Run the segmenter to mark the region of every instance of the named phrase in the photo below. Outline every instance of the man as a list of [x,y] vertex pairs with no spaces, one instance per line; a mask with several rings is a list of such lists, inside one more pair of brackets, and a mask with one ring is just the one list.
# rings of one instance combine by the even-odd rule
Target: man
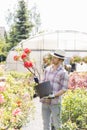
[[48,96],[41,99],[42,105],[42,114],[43,122],[44,130],[50,130],[51,128],[51,117],[52,115],[53,124],[55,128],[55,130],[61,130],[62,126],[61,128],[61,99],[63,94],[67,91],[68,85],[68,74],[66,70],[65,70],[63,66],[63,62],[65,57],[65,51],[59,49],[57,50],[53,53],[51,54],[52,56],[52,64],[50,66],[46,67],[45,71],[44,72],[44,81],[50,81],[51,86],[53,90],[53,94]]

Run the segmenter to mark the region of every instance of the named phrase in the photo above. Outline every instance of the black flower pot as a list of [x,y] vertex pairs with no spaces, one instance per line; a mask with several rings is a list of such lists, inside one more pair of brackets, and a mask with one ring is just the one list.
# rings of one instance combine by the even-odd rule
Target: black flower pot
[[46,81],[46,82],[39,83],[39,84],[35,86],[35,90],[39,97],[41,98],[49,95],[50,94],[52,94],[52,88],[50,84],[50,81]]

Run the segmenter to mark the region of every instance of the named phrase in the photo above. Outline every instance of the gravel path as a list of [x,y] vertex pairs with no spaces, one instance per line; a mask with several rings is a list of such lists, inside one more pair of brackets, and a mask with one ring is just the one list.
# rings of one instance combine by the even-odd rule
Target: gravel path
[[31,123],[28,123],[24,128],[23,126],[22,130],[43,130],[42,119],[41,114],[42,116],[41,111],[41,103],[39,102],[39,98],[37,97],[38,98],[34,98],[34,102],[36,109],[34,120],[33,118],[30,122]]

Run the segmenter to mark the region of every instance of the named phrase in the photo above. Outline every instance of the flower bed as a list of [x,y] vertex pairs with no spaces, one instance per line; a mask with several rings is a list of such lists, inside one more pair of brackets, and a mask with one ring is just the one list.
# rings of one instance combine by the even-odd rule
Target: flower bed
[[87,128],[87,72],[74,72],[70,74],[69,79],[68,91],[64,94],[62,104],[62,116],[63,126],[63,130],[86,130]]
[[69,79],[69,83],[68,88],[70,89],[83,88],[87,88],[87,72],[74,72],[70,74]]
[[1,78],[0,83],[0,130],[7,130],[5,129],[11,130],[20,129],[26,122],[27,124],[28,119],[31,119],[33,113],[34,107],[32,100],[32,98],[34,93],[33,86],[33,82],[30,82],[31,78],[31,77],[29,73],[25,74],[20,74],[15,72],[11,72],[9,73],[8,73],[6,78],[5,79]]
[[87,130],[87,92],[85,88],[77,88],[79,89],[69,90],[64,94],[64,96],[62,102],[62,117],[63,129],[61,130]]

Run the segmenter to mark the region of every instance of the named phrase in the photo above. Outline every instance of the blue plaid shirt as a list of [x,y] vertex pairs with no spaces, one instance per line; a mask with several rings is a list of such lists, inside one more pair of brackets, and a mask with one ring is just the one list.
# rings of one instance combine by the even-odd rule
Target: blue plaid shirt
[[[66,70],[64,69],[62,65],[61,65],[55,70],[53,70],[53,66],[51,65],[47,67],[44,72],[44,81],[50,81],[52,89],[53,89],[53,93],[55,94],[56,93],[60,90],[62,90],[67,91],[68,87],[68,81],[69,77],[68,79],[68,74]],[[58,96],[60,97],[51,100],[51,104],[58,104],[58,101],[60,104],[61,100],[61,96]]]

